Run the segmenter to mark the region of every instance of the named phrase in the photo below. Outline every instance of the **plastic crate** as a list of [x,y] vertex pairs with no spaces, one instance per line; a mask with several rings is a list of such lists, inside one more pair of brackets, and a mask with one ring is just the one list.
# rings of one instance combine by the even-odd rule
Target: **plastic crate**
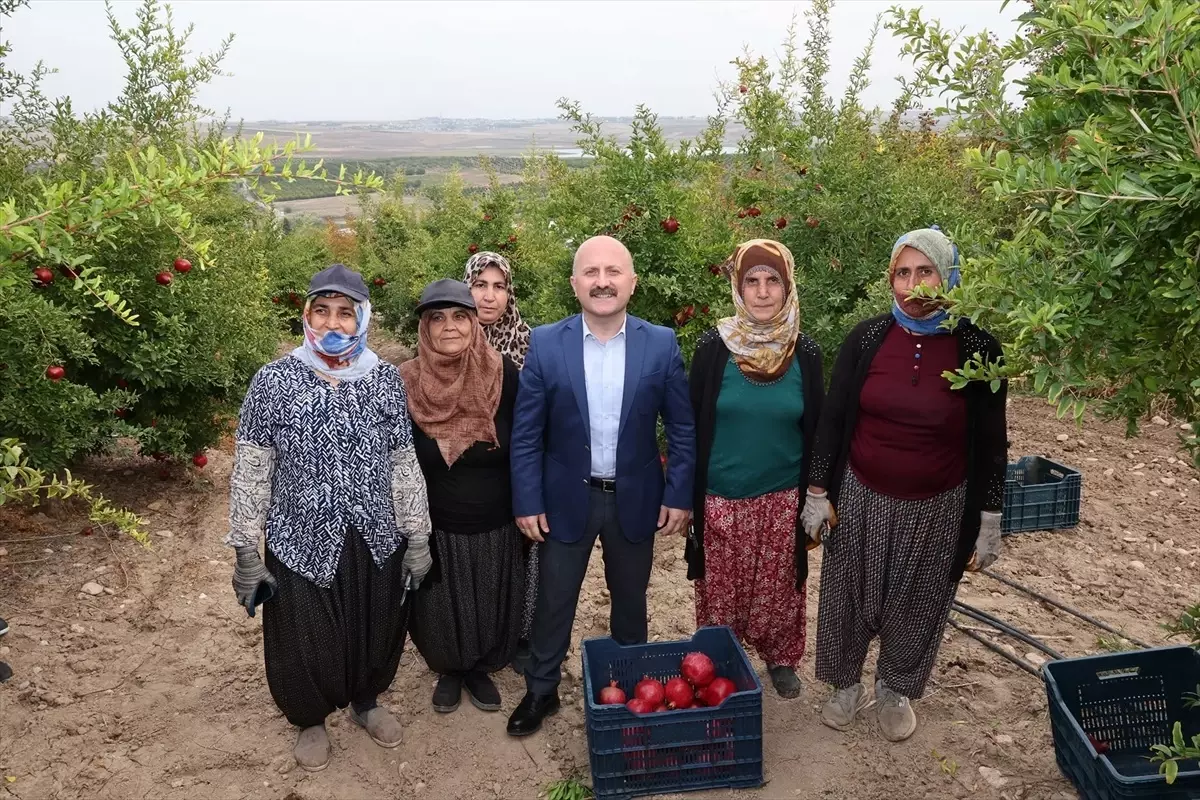
[[1039,456],[1024,456],[1016,463],[1007,465],[1001,529],[1005,534],[1026,531],[1063,529],[1078,526],[1081,498],[1082,477],[1079,471]]
[[[699,629],[691,639],[620,647],[611,637],[586,639],[582,646],[586,725],[593,790],[597,799],[622,798],[716,788],[748,788],[764,784],[762,749],[762,686],[744,651],[730,627],[718,626]],[[623,706],[598,704],[598,691],[614,680],[630,698],[637,682],[647,675],[663,681],[680,675],[680,663],[686,652],[701,651],[713,659],[717,676],[730,678],[738,689],[720,707],[679,710],[636,715]]]
[[[1184,762],[1174,783],[1170,785],[1158,773],[1158,764],[1150,761],[1152,744],[1170,744],[1174,722],[1180,722],[1186,739],[1200,732],[1200,709],[1187,709],[1184,704],[1184,693],[1195,692],[1200,681],[1200,654],[1187,645],[1050,661],[1043,668],[1056,760],[1061,770],[1086,800],[1124,800],[1138,798],[1161,800],[1195,800],[1200,797],[1200,767],[1194,762]],[[1100,754],[1088,737],[1108,746],[1107,752]]]

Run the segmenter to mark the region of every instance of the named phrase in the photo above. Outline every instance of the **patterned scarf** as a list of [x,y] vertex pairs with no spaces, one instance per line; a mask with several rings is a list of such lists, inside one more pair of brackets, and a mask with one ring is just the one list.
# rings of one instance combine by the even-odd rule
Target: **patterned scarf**
[[[743,373],[754,380],[769,381],[780,377],[790,367],[800,329],[798,300],[795,283],[793,255],[782,243],[764,239],[754,239],[740,245],[724,269],[730,280],[736,315],[719,320],[717,327],[719,334]],[[749,313],[743,297],[742,286],[746,276],[758,267],[766,267],[779,275],[784,287],[783,307],[769,320],[760,323]]]
[[530,339],[530,326],[522,320],[517,305],[510,264],[504,256],[493,252],[486,251],[477,253],[467,261],[463,280],[469,287],[487,267],[496,266],[504,275],[508,285],[508,297],[506,306],[500,317],[496,322],[483,326],[486,337],[491,346],[503,355],[509,357],[520,370],[523,366]]
[[[905,247],[910,247],[922,253],[932,262],[942,280],[942,286],[946,289],[953,289],[960,284],[959,254],[956,246],[935,226],[911,231],[901,236],[894,244],[888,270],[889,281],[891,281],[899,255]],[[942,325],[950,316],[945,308],[939,307],[922,317],[912,317],[903,310],[897,300],[893,298],[892,314],[897,323],[909,331],[922,335],[944,335],[952,333],[952,329]]]
[[427,436],[435,440],[448,468],[478,440],[498,446],[494,417],[500,402],[503,379],[503,363],[500,354],[489,345],[477,322],[473,325],[471,341],[463,351],[453,356],[442,355],[435,350],[429,330],[429,311],[420,318],[418,336],[418,356],[400,365],[400,371],[408,393],[408,407],[412,418]]
[[291,355],[317,372],[342,381],[353,381],[366,376],[379,362],[378,356],[366,346],[366,342],[371,314],[370,300],[354,301],[357,325],[355,334],[350,336],[334,331],[327,331],[320,336],[310,327],[308,319],[314,297],[340,297],[345,296],[334,292],[329,292],[307,297],[302,316],[304,339],[303,344],[292,351]]

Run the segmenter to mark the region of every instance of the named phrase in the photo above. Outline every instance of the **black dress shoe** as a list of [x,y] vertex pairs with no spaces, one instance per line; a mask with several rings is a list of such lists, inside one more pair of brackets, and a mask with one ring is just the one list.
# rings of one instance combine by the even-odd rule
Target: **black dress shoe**
[[558,712],[560,708],[559,698],[556,690],[553,694],[543,695],[536,695],[528,691],[509,719],[507,726],[507,733],[512,736],[520,737],[532,734],[539,730],[545,717],[549,716]]
[[501,710],[501,696],[491,677],[484,671],[471,671],[464,676],[463,683],[469,699],[473,705],[483,711],[493,712]]

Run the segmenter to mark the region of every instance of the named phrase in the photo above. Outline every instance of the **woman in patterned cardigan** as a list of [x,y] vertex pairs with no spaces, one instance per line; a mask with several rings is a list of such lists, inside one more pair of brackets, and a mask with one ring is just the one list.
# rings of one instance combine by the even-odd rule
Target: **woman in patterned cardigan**
[[[1007,454],[1004,381],[994,393],[986,383],[975,382],[956,392],[942,373],[959,369],[971,358],[1000,362],[1000,347],[991,335],[964,319],[951,328],[947,312],[937,300],[912,294],[918,286],[953,288],[959,283],[958,249],[936,228],[908,232],[894,244],[888,272],[894,296],[892,312],[858,324],[842,345],[832,375],[826,409],[819,423],[802,522],[811,536],[828,523],[837,526],[824,539],[818,623],[817,677],[836,689],[820,713],[823,723],[838,730],[848,730],[859,712],[874,701],[881,731],[891,742],[909,738],[918,724],[910,701],[922,696],[935,661],[947,613],[965,568],[982,569],[994,561],[1000,550],[1000,522]],[[868,647],[876,635],[881,639],[873,701],[861,678]]]
[[[238,554],[232,583],[239,602],[251,614],[263,602],[264,658],[269,689],[279,709],[300,731],[293,755],[305,770],[318,771],[328,766],[330,744],[323,721],[335,710],[350,705],[350,716],[379,745],[391,748],[402,743],[402,725],[375,700],[393,681],[406,638],[406,591],[417,586],[431,566],[426,488],[414,449],[405,390],[397,370],[365,346],[370,314],[369,292],[360,275],[337,263],[312,278],[303,314],[305,341],[289,355],[265,366],[255,375],[242,405],[231,480],[230,531],[225,540]],[[266,562],[259,557],[258,544],[265,536]]]

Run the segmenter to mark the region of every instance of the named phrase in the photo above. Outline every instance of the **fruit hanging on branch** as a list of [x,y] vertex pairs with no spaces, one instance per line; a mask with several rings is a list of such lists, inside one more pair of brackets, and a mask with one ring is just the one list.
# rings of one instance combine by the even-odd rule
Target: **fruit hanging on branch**
[[48,367],[45,374],[47,378],[53,382],[59,382],[65,375],[65,369],[61,366],[57,365],[53,365]]

